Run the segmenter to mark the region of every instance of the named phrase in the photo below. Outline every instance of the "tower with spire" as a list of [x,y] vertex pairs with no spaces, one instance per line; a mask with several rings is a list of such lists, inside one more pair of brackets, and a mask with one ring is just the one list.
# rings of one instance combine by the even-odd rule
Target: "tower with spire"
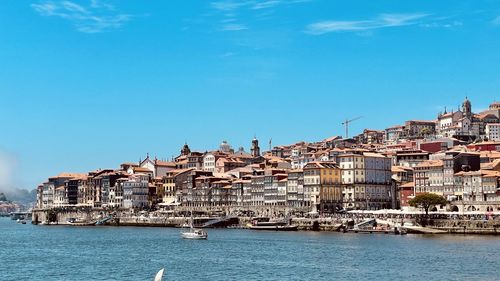
[[467,96],[466,95],[464,102],[462,104],[462,111],[463,115],[471,120],[472,114],[471,106],[471,102],[469,101]]
[[181,155],[185,155],[185,156],[189,155],[191,151],[190,150],[190,149],[187,143],[185,143],[181,151]]
[[255,135],[252,141],[251,154],[254,157],[259,157],[260,155],[260,149],[258,141]]

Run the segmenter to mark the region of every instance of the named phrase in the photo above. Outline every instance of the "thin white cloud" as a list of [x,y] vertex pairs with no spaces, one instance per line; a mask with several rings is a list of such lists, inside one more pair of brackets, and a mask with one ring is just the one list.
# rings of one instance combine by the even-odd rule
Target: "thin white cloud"
[[274,0],[267,0],[269,1],[258,2],[254,4],[254,5],[250,8],[255,10],[271,8],[276,6],[280,4],[281,4],[282,1]]
[[247,1],[218,1],[216,2],[212,2],[211,5],[214,9],[222,11],[232,11],[244,6],[246,6],[252,3],[253,2]]
[[224,31],[236,31],[249,29],[248,25],[236,23],[241,21],[239,15],[245,12],[250,12],[250,15],[254,17],[261,17],[265,15],[269,18],[270,13],[265,13],[261,11],[272,12],[273,8],[282,5],[288,5],[309,2],[314,0],[221,0],[210,3],[211,8],[215,10],[217,15],[221,15],[224,17],[219,22],[222,26],[217,29]]
[[462,26],[464,24],[460,21],[455,21],[451,22],[437,22],[423,23],[418,26],[420,26],[426,28],[449,28]]
[[215,9],[223,12],[227,12],[234,11],[240,9],[245,9],[256,10],[272,8],[280,5],[304,3],[314,1],[312,0],[250,0],[246,1],[236,0],[225,0],[221,1],[211,2],[211,6]]
[[115,10],[115,7],[112,5],[102,0],[91,0],[90,5],[93,8],[98,8],[96,9],[103,8],[110,10]]
[[237,31],[244,30],[248,29],[248,27],[242,24],[227,24],[222,26],[221,30],[226,31]]
[[44,1],[37,4],[32,4],[31,7],[42,16],[49,16],[58,17],[72,22],[76,29],[81,32],[88,33],[98,33],[120,28],[125,22],[130,21],[133,15],[115,13],[112,5],[108,4],[102,0],[91,0],[88,5],[81,5],[71,1]]
[[404,26],[417,24],[419,19],[429,16],[429,14],[417,13],[412,14],[381,14],[377,17],[369,20],[347,21],[322,21],[311,24],[307,26],[306,31],[308,34],[319,35],[332,32],[351,31],[359,31],[377,29],[382,28]]

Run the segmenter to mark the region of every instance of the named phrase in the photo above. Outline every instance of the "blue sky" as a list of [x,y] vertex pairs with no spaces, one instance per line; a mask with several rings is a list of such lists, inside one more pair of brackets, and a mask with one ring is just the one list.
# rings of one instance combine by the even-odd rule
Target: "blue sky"
[[61,171],[83,172],[97,168],[117,167],[121,162],[136,161],[148,152],[163,159],[177,154],[185,140],[195,150],[214,150],[223,139],[227,140],[235,147],[244,146],[247,150],[255,133],[265,148],[270,137],[275,145],[303,140],[312,141],[343,133],[341,121],[348,117],[365,116],[351,125],[354,134],[365,128],[383,129],[410,119],[433,119],[444,106],[456,108],[467,94],[471,100],[475,111],[486,108],[491,101],[500,97],[500,1],[369,1],[299,0],[200,1],[178,0],[166,1],[98,0],[50,1],[5,0],[0,3],[0,185],[12,185],[28,188]]

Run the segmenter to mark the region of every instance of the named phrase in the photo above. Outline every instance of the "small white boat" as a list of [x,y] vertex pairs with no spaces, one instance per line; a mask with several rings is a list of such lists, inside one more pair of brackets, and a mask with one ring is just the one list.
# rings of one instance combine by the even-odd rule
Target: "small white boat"
[[208,237],[208,233],[205,231],[201,229],[199,229],[191,228],[190,231],[181,233],[182,238],[187,239],[199,239],[197,240],[207,239]]
[[181,237],[185,239],[190,239],[201,240],[206,239],[208,238],[208,234],[205,230],[199,229],[197,229],[193,227],[194,221],[193,215],[191,210],[191,218],[188,227],[189,227],[189,231],[181,232]]
[[156,275],[154,279],[154,281],[162,281],[163,273],[164,273],[164,269],[162,268]]

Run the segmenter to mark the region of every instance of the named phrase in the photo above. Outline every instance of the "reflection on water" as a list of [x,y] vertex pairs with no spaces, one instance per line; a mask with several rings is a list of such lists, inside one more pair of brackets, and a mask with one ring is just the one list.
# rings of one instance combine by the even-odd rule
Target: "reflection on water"
[[404,236],[364,234],[350,234],[315,232],[259,232],[243,230],[209,230],[209,239],[205,241],[181,240],[178,229],[166,228],[102,227],[45,226],[21,225],[7,219],[0,219],[0,264],[1,280],[152,280],[155,273],[162,267],[166,267],[165,280],[366,280],[497,280],[498,254],[500,247],[500,237],[447,235],[434,236],[408,235]]

